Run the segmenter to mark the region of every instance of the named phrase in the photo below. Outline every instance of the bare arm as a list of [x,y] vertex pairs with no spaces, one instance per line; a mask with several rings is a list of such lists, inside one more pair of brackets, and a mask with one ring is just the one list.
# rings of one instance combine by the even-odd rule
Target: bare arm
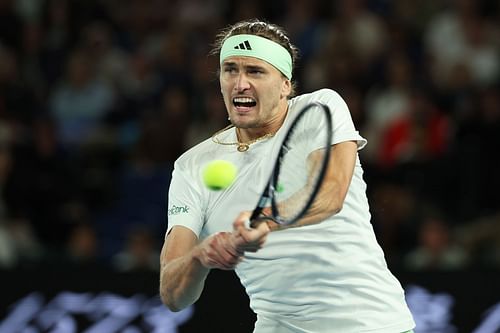
[[241,260],[246,251],[254,252],[262,247],[269,229],[265,224],[257,229],[249,230],[244,227],[244,221],[249,218],[246,213],[240,215],[233,224],[233,232],[223,232],[217,233],[198,243],[198,237],[190,229],[180,226],[174,227],[168,235],[162,248],[160,260],[160,295],[163,303],[172,311],[178,311],[194,303],[200,296],[210,269],[215,268],[227,270],[234,269]]
[[168,235],[163,245],[160,257],[160,295],[163,303],[172,311],[178,311],[188,306],[198,299],[203,288],[204,282],[209,272],[208,268],[204,267],[195,255],[195,248],[197,244],[197,237],[192,231],[184,227],[174,227]]

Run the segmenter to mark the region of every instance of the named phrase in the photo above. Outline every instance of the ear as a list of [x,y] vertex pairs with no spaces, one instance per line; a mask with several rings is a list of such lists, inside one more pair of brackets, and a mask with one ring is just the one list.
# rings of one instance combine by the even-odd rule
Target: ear
[[287,79],[284,79],[282,85],[281,96],[284,97],[288,97],[291,93],[292,89],[292,85],[291,80]]

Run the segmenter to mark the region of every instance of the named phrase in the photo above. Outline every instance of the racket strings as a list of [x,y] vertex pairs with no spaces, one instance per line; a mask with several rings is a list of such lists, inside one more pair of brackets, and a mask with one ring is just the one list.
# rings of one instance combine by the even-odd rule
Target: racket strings
[[275,198],[274,198],[276,214],[283,220],[288,221],[293,220],[303,212],[318,183],[318,178],[323,160],[323,153],[321,149],[318,150],[318,142],[322,143],[326,142],[326,134],[318,129],[314,124],[306,123],[304,119],[290,134],[287,141],[285,151],[281,158],[281,166],[278,174],[275,180]]

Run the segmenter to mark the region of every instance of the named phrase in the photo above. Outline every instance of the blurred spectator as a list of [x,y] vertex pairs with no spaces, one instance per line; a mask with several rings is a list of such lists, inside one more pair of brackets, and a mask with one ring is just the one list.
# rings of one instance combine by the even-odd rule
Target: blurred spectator
[[413,73],[413,68],[407,57],[403,53],[398,52],[394,53],[390,53],[384,67],[385,73],[384,79],[372,86],[368,92],[366,99],[366,117],[367,121],[364,128],[364,133],[371,144],[367,146],[367,150],[363,152],[364,156],[372,161],[376,161],[380,150],[384,133],[390,125],[395,119],[403,117],[409,111],[412,87]]
[[432,103],[424,92],[414,89],[407,97],[406,105],[402,113],[386,124],[385,128],[379,135],[381,140],[378,155],[378,162],[383,167],[393,167],[397,164],[412,162],[427,162],[440,157],[447,151],[451,134],[450,123],[446,116],[439,111]]
[[152,55],[155,60],[155,65],[161,76],[161,82],[164,89],[170,86],[176,86],[181,87],[184,89],[189,89],[192,83],[191,80],[191,72],[184,70],[191,65],[190,60],[191,60],[189,51],[191,46],[185,38],[189,35],[189,31],[184,31],[180,28],[167,30],[164,34],[159,36],[155,42],[156,45],[149,45]]
[[14,7],[16,11],[23,20],[25,22],[35,22],[39,20],[41,16],[45,0],[15,0],[14,3]]
[[95,265],[98,261],[99,250],[97,237],[94,228],[87,223],[82,221],[73,226],[69,234],[66,245],[66,250],[63,254],[64,263],[76,266],[91,265]]
[[0,267],[15,267],[27,262],[32,262],[40,259],[45,255],[43,247],[39,242],[35,233],[31,222],[23,211],[18,211],[12,206],[11,179],[16,166],[14,162],[11,145],[12,141],[11,131],[0,121]]
[[320,13],[320,1],[314,0],[298,0],[294,1],[286,2],[286,15],[284,15],[281,25],[286,26],[291,39],[300,51],[300,61],[307,62],[312,55],[321,47],[319,37],[323,23],[323,22],[317,18]]
[[191,26],[197,26],[204,25],[217,20],[221,12],[224,12],[226,2],[219,0],[187,0],[183,1],[176,2],[176,8],[172,11],[176,13],[175,18],[180,23]]
[[202,141],[211,137],[215,133],[229,124],[228,118],[223,101],[220,95],[220,91],[216,89],[211,89],[205,95],[203,111],[203,116],[189,123],[186,134],[185,149],[189,148]]
[[30,222],[23,218],[0,218],[0,268],[8,268],[19,267],[39,262],[46,256],[45,250],[38,241],[32,229]]
[[0,223],[0,269],[11,268],[15,266],[16,260],[15,251],[14,247],[15,245],[13,240],[9,232],[4,225],[5,221],[4,223],[3,219]]
[[149,229],[138,227],[136,227],[128,233],[127,241],[124,248],[113,257],[113,266],[119,271],[125,272],[134,271],[159,271],[159,254],[157,249],[157,245],[155,241],[156,237],[152,235]]
[[0,121],[5,121],[4,125],[8,127],[11,132],[11,139],[13,144],[25,140],[29,133],[26,128],[32,120],[43,108],[39,106],[33,91],[23,83],[20,73],[18,57],[13,49],[3,46],[0,40]]
[[448,1],[449,8],[433,17],[424,36],[425,44],[431,58],[430,71],[435,84],[439,87],[446,89],[455,85],[457,76],[463,77],[465,75],[470,82],[475,85],[484,86],[497,82],[500,77],[500,31],[498,25],[488,19],[482,12],[482,2],[473,0]]
[[64,72],[64,65],[71,50],[75,44],[78,27],[74,25],[75,21],[72,5],[72,1],[66,0],[46,0],[42,14],[42,23],[44,31],[43,52],[43,65],[46,75],[48,85],[53,89],[55,84],[60,80]]
[[[19,55],[19,66],[20,78],[26,88],[31,90],[36,98],[37,102],[43,105],[46,101],[49,90],[47,83],[46,71],[44,59],[44,33],[43,28],[39,22],[28,22],[24,24],[22,34],[21,55]],[[37,109],[45,111],[46,107],[37,106]]]
[[[206,56],[210,51],[208,49],[193,60],[193,67],[194,65],[190,95],[191,122],[197,122],[207,120],[208,114],[211,112],[207,110],[214,96],[221,98],[220,87],[214,84],[218,79],[218,65],[219,60],[215,55]],[[224,106],[220,111],[222,113],[226,113]]]
[[173,164],[165,161],[163,156],[156,156],[162,153],[161,146],[154,146],[160,144],[154,140],[153,132],[143,128],[138,141],[129,151],[123,164],[115,170],[116,183],[114,187],[116,190],[108,205],[101,210],[94,213],[99,238],[102,244],[101,250],[103,256],[110,257],[117,253],[120,249],[124,248],[130,229],[138,225],[148,229],[154,236],[156,241],[162,240],[166,229],[166,211],[167,195]]
[[400,264],[403,254],[413,248],[415,244],[414,236],[416,231],[419,211],[418,210],[418,200],[411,190],[400,185],[397,182],[390,180],[379,181],[370,194],[372,202],[372,220],[377,238],[383,248],[389,266],[395,266]]
[[130,54],[127,65],[127,70],[121,74],[121,80],[118,85],[120,90],[122,102],[118,111],[122,114],[115,114],[119,121],[130,121],[136,123],[144,108],[152,108],[160,93],[161,89],[161,76],[155,70],[153,59],[142,50],[138,50]]
[[94,65],[91,60],[85,52],[81,50],[75,50],[70,56],[67,63],[64,80],[61,81],[59,86],[55,89],[51,97],[50,108],[51,113],[56,120],[58,125],[60,141],[66,146],[70,146],[84,144],[92,138],[97,136],[102,129],[103,121],[107,114],[113,109],[115,100],[115,94],[111,86],[97,76]]
[[3,44],[13,49],[18,49],[20,40],[21,40],[22,22],[21,18],[16,11],[14,6],[15,2],[14,0],[0,0],[0,45]]
[[188,125],[191,119],[190,108],[190,100],[188,96],[188,92],[181,86],[171,86],[163,89],[157,109],[150,113],[148,113],[144,119],[143,140],[144,147],[151,155],[152,160],[157,163],[164,164],[172,164],[182,153],[185,146],[186,133]]
[[10,144],[10,133],[9,129],[0,122],[0,220],[4,219],[7,215],[8,211],[6,198],[5,187],[11,173],[13,161],[12,160],[12,156]]
[[467,106],[457,119],[457,129],[455,133],[454,153],[456,157],[456,164],[457,172],[460,176],[460,181],[457,185],[457,209],[463,220],[470,221],[478,217],[494,215],[499,209],[498,190],[500,186],[500,160],[493,156],[495,152],[500,151],[500,112],[500,89],[497,86],[469,93]]
[[[346,104],[349,106],[349,110],[354,123],[356,127],[362,131],[366,124],[366,108],[364,104],[364,97],[359,89],[353,86],[345,86],[340,92],[341,95],[345,97]],[[366,135],[363,131],[363,136],[367,137]]]
[[454,239],[453,234],[445,220],[437,215],[426,215],[419,228],[418,233],[418,243],[417,247],[408,253],[404,259],[404,264],[406,268],[413,271],[436,270],[455,270],[464,269],[468,263],[468,257],[464,248],[460,247]]
[[14,215],[26,216],[33,225],[33,229],[37,237],[46,247],[61,249],[67,233],[67,224],[62,212],[65,204],[72,199],[73,195],[77,190],[73,172],[65,154],[58,144],[53,122],[49,119],[42,118],[34,121],[30,129],[31,135],[30,140],[17,146],[12,172],[5,190],[8,196],[9,211]]
[[121,89],[124,78],[128,70],[128,61],[129,55],[121,49],[115,46],[111,28],[107,22],[95,20],[91,22],[82,28],[81,48],[84,50],[86,56],[93,65],[93,70],[96,74],[96,78],[104,81],[112,87],[116,91]]
[[348,44],[352,49],[358,65],[362,71],[369,70],[372,65],[376,63],[383,54],[388,44],[388,33],[386,25],[381,16],[376,14],[368,8],[369,1],[363,0],[341,0],[336,3],[336,18],[333,38],[343,36],[348,42]]
[[8,141],[8,133],[6,128],[1,126],[0,122],[0,268],[9,267],[13,266],[16,260],[15,255],[15,245],[11,236],[10,231],[7,226],[7,210],[4,191],[5,183],[10,172],[12,163],[10,150],[7,143]]
[[471,265],[475,268],[483,268],[498,269],[500,266],[500,214],[496,213],[495,214],[470,221],[468,223],[464,223],[457,228],[456,235],[457,242],[466,250],[471,259]]
[[[226,6],[230,8],[228,10],[230,13],[229,17],[229,22],[236,22],[244,20],[251,18],[256,18],[265,16],[263,1],[254,1],[250,2],[246,1],[227,1]],[[277,2],[280,7],[280,11],[282,8],[278,2]]]

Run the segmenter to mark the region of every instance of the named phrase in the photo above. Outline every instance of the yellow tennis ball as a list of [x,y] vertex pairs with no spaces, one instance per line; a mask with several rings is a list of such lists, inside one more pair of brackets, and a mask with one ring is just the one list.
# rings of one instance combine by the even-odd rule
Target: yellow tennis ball
[[224,189],[231,185],[236,177],[237,173],[237,169],[235,165],[229,161],[223,160],[213,160],[206,165],[203,170],[203,181],[206,186],[210,189],[216,191]]

